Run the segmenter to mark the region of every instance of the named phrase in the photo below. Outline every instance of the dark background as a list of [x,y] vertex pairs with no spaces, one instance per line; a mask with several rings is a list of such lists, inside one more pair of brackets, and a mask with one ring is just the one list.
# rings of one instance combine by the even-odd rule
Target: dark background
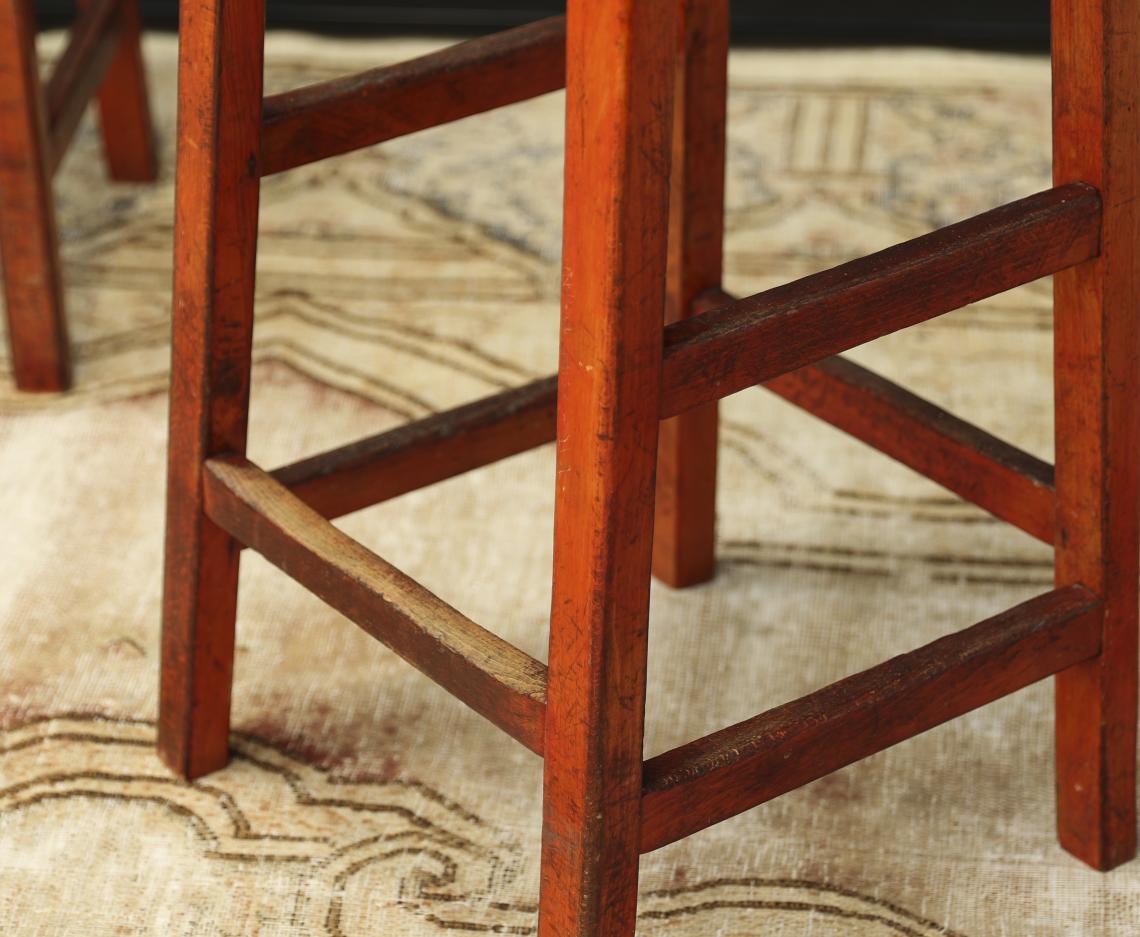
[[[898,43],[936,44],[1042,50],[1048,45],[1049,0],[810,0],[737,0],[733,4],[734,38],[739,41],[791,44]],[[465,34],[516,25],[561,11],[565,4],[546,0],[268,0],[269,25],[345,34],[377,34],[410,31]],[[148,27],[173,29],[177,22],[177,0],[141,0]],[[64,25],[73,14],[74,0],[38,0],[42,26]]]

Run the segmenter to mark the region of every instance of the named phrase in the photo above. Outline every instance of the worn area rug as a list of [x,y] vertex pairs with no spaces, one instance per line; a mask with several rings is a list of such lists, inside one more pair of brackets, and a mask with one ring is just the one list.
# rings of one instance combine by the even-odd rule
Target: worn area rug
[[[58,183],[77,388],[65,397],[20,396],[0,377],[0,932],[9,937],[160,935],[399,937],[453,933],[532,934],[536,921],[541,763],[253,555],[243,560],[232,765],[194,785],[175,780],[154,756],[169,319],[175,42],[160,36],[147,45],[166,156],[164,181],[154,188],[106,185],[93,126],[86,125]],[[562,98],[556,95],[268,180],[264,187],[251,457],[268,468],[551,372],[556,361]],[[692,591],[653,590],[647,755],[658,753],[989,616],[1052,586],[1048,550],[757,388],[724,402],[718,579]],[[639,933],[649,937],[1123,937],[1140,932],[1140,863],[1097,875],[1060,851],[1054,838],[1050,686],[1046,682],[643,859]],[[742,52],[732,59],[727,287],[743,293],[782,283],[1048,186],[1049,77],[1044,59],[936,51]],[[544,659],[551,564],[552,451],[548,447],[344,519],[344,528],[476,620]],[[1051,457],[1050,286],[1042,281],[857,350],[855,358],[1045,458]],[[275,90],[418,54],[431,42],[350,42],[271,36],[267,83]]]

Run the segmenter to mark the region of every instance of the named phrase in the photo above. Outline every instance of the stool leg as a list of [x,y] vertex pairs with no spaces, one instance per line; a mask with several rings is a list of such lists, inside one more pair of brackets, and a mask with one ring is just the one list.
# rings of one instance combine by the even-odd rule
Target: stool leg
[[676,4],[645,0],[572,0],[568,10],[566,189],[563,291],[559,383],[555,550],[545,754],[544,821],[539,933],[544,937],[627,937],[634,933],[639,855],[643,723],[664,302]]
[[[122,0],[119,11],[121,35],[118,51],[105,76],[99,91],[100,122],[105,155],[111,178],[119,181],[142,182],[154,181],[157,174],[157,162],[141,44],[141,17],[137,0]],[[81,8],[92,4],[95,0],[78,0]]]
[[19,389],[31,391],[62,391],[71,383],[51,171],[48,162],[45,109],[35,50],[35,27],[31,0],[0,0],[0,253],[3,264],[4,290],[13,373]]
[[202,461],[218,453],[244,453],[248,410],[258,206],[264,23],[264,0],[183,0],[180,34],[179,127],[176,177],[174,327],[172,368],[159,749],[168,766],[190,778],[220,768],[227,760],[239,552],[235,542],[208,520],[203,510]]
[[[701,292],[721,285],[723,259],[725,130],[729,29],[727,0],[680,0],[682,23],[675,101],[668,286],[665,321],[672,322],[692,314],[693,301]],[[653,565],[657,579],[677,589],[710,580],[714,574],[718,420],[718,405],[714,403],[662,422],[659,443]]]
[[1101,257],[1055,276],[1057,583],[1081,582],[1104,597],[1103,640],[1100,656],[1059,674],[1056,681],[1058,835],[1063,846],[1094,868],[1110,869],[1136,854],[1137,630],[1140,549],[1140,406],[1140,281],[1136,262],[1140,213],[1137,209],[1140,126],[1140,7],[1132,0],[1053,0],[1055,177],[1058,184],[1083,180],[1099,187],[1104,202]]

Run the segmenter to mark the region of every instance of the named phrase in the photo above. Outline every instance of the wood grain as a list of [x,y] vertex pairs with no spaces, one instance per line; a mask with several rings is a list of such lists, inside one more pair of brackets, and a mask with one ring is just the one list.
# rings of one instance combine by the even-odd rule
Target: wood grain
[[1056,0],[1053,4],[1054,178],[1060,186],[1078,180],[1099,187],[1104,202],[1101,256],[1054,277],[1057,527],[1056,582],[1080,581],[1104,598],[1102,655],[1059,676],[1056,682],[1058,831],[1062,846],[1096,869],[1109,869],[1132,858],[1136,853],[1137,619],[1140,542],[1140,406],[1140,277],[1138,267],[1140,167],[1140,5],[1130,0]]
[[567,126],[553,589],[551,616],[539,937],[632,937],[635,927],[638,879],[642,752],[654,496],[668,235],[668,204],[677,23],[675,0],[610,0],[604,3],[570,0],[567,21]]
[[55,393],[70,386],[71,374],[60,267],[46,113],[35,53],[35,26],[31,0],[0,0],[0,245],[13,375],[20,390]]
[[963,420],[840,355],[771,380],[762,386],[959,495],[1046,543],[1052,544],[1055,526],[1055,504],[1052,466]]
[[[1054,524],[1052,467],[848,360],[832,358],[771,379],[762,385],[1044,541],[1052,543]],[[325,516],[336,517],[554,441],[557,389],[552,376],[297,462],[275,471],[273,475]],[[685,391],[676,375],[676,359],[665,363],[662,417],[668,417]],[[696,315],[730,306],[738,300],[715,287],[701,292],[692,303]],[[674,339],[682,325],[665,328],[665,345],[678,344]],[[657,513],[660,521],[662,489],[658,484]]]
[[[726,115],[729,0],[680,0],[681,23],[674,112],[666,323],[677,321],[692,314],[694,298],[700,293],[720,286],[723,262]],[[654,573],[661,581],[677,589],[710,580],[715,568],[718,408],[716,401],[662,422],[659,436],[653,563]]]
[[419,420],[275,470],[271,475],[324,517],[338,517],[551,442],[555,437],[556,378],[550,377]]
[[1076,183],[1039,193],[885,250],[676,323],[666,333],[666,376],[662,416],[672,416],[887,334],[1088,260],[1099,252],[1101,200],[1093,187]]
[[173,336],[158,751],[169,766],[183,776],[194,778],[223,766],[227,760],[239,552],[234,540],[204,514],[202,467],[208,457],[221,453],[244,454],[247,428],[260,174],[258,161],[263,71],[264,0],[196,0],[183,4],[180,36],[178,152],[176,173]]
[[947,636],[763,714],[646,761],[641,850],[649,852],[712,825],[1096,655],[1100,647],[1099,600],[1081,586],[1069,586],[1031,600],[961,632]]
[[263,172],[269,175],[561,89],[565,78],[565,18],[556,17],[463,43],[405,62],[271,96],[264,103]]
[[327,521],[255,465],[237,456],[208,459],[205,466],[205,504],[209,517],[238,540],[252,548],[480,714],[537,753],[542,754],[545,722],[546,667],[469,619]]

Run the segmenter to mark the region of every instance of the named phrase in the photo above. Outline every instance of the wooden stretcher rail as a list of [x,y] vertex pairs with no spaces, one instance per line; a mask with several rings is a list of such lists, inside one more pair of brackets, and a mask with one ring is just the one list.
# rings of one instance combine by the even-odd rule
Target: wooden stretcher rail
[[271,475],[322,516],[337,517],[435,483],[550,442],[554,439],[557,380],[550,377],[426,418],[276,470]]
[[[854,344],[1050,272],[1057,266],[1079,262],[1096,253],[1100,197],[1088,186],[1072,185],[1034,196],[903,245],[741,301],[719,292],[703,295],[701,303],[718,303],[713,309],[665,328],[666,356],[661,416],[664,420],[687,407],[742,388],[742,375],[759,374],[771,389],[1046,542],[1052,542],[1052,470],[1046,464],[850,362],[837,360],[807,366],[819,351]],[[551,442],[555,435],[557,379],[552,376],[280,468],[272,476],[325,517],[336,517]],[[979,267],[978,252],[985,249],[1003,257],[1000,275]],[[721,378],[734,382],[729,390],[716,390]],[[843,340],[844,326],[859,339]]]
[[1081,586],[1068,586],[1033,599],[981,623],[831,685],[819,691],[645,762],[641,846],[643,852],[654,850],[767,801],[1100,653],[1100,601]]
[[269,175],[561,89],[565,82],[565,17],[557,17],[465,42],[412,60],[268,97],[264,101],[262,147],[262,174]]
[[204,468],[205,510],[212,520],[240,542],[245,543],[472,708],[538,754],[543,750],[546,695],[546,666],[469,619],[328,522],[255,465],[238,456],[208,459]]
[[671,416],[766,381],[848,349],[1090,259],[1099,253],[1101,202],[1096,189],[1079,183],[1047,190],[869,256],[732,303],[672,325],[667,330],[662,416]]
[[59,166],[67,152],[78,125],[89,103],[101,85],[121,42],[120,0],[100,0],[82,9],[71,30],[65,50],[56,63],[44,89],[49,136],[50,164],[53,171]]
[[911,468],[967,500],[1050,545],[1055,537],[1055,492],[1052,466],[839,355],[766,382],[763,387]]

